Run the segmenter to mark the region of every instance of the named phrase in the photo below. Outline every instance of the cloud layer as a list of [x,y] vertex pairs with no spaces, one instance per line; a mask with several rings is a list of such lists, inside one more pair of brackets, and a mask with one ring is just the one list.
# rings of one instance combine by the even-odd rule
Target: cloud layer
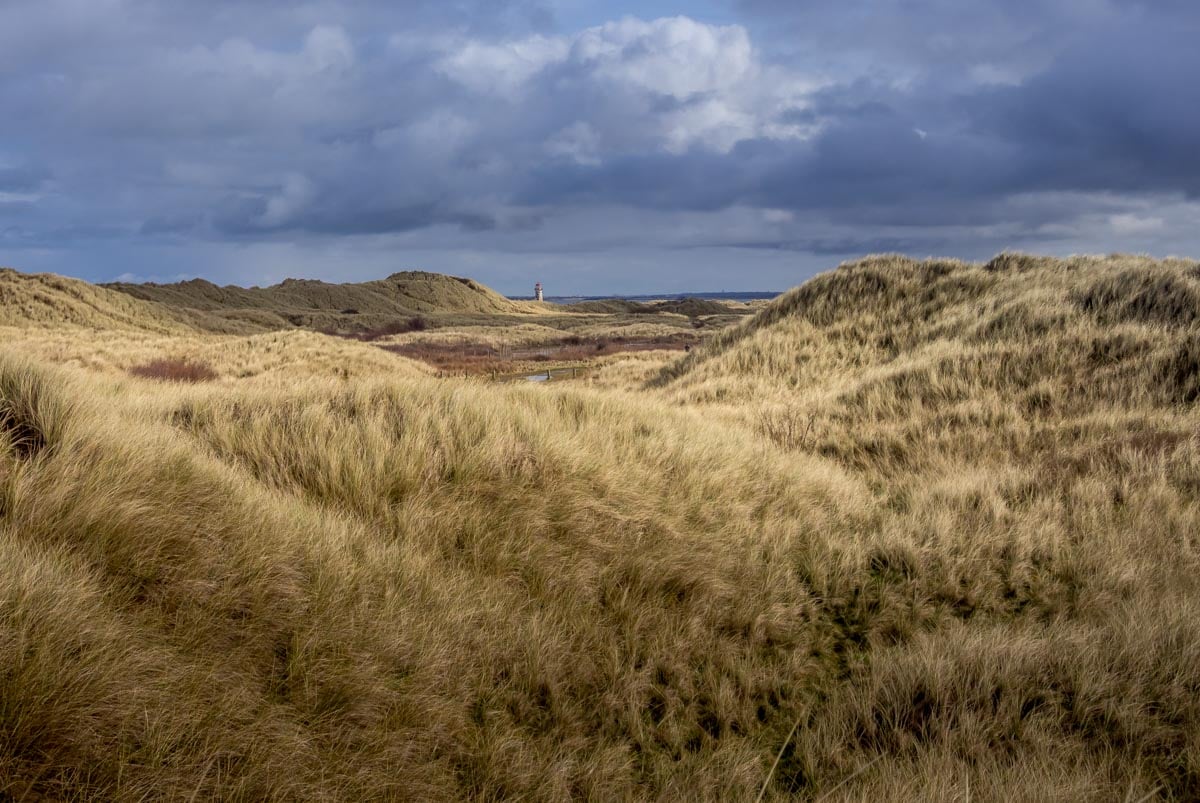
[[704,21],[683,14],[689,4],[655,4],[655,18],[627,16],[572,29],[580,2],[211,3],[135,0],[0,0],[0,105],[9,115],[0,143],[0,262],[105,279],[121,274],[162,278],[200,273],[221,281],[260,283],[292,274],[357,279],[408,265],[458,271],[518,292],[536,276],[568,292],[784,287],[841,258],[881,249],[980,257],[1009,246],[1055,252],[1122,250],[1200,253],[1200,163],[1192,155],[1200,134],[1198,12],[1185,2],[880,0],[845,4],[732,0]]

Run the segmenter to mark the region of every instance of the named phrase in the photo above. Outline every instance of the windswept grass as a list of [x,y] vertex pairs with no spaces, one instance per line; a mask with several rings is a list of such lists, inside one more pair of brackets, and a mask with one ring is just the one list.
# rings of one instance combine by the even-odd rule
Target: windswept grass
[[[589,384],[512,387],[363,365],[352,381],[323,368],[300,372],[304,351],[268,382],[222,379],[202,384],[151,383],[75,358],[46,332],[22,342],[41,358],[0,357],[0,794],[96,799],[756,799],[1196,800],[1200,789],[1200,419],[1200,323],[1188,307],[1196,266],[1128,258],[1053,260],[1005,254],[986,265],[876,257],[818,277],[687,356],[615,355]],[[326,349],[362,349],[403,366],[408,362],[365,344],[310,334],[313,361]],[[210,353],[244,350],[264,365],[277,340],[232,338]]]
[[163,336],[142,332],[110,331],[99,337],[69,329],[42,331],[0,327],[0,342],[13,351],[41,361],[106,374],[127,374],[135,367],[165,360],[183,360],[205,364],[217,373],[219,381],[227,384],[249,382],[287,385],[311,377],[361,378],[367,376],[427,376],[431,371],[423,364],[385,351],[375,346],[307,331],[276,332],[246,337],[202,334]]
[[[4,565],[32,565],[9,580],[6,626],[20,630],[2,663],[20,670],[4,677],[6,767],[41,792],[136,796],[146,792],[235,796],[510,795],[613,797],[693,788],[743,796],[757,783],[760,733],[832,667],[808,592],[770,556],[823,552],[821,531],[836,530],[859,491],[853,480],[819,461],[723,441],[699,417],[642,410],[631,400],[478,385],[313,383],[303,389],[231,395],[201,386],[137,395],[132,387],[89,379],[108,404],[81,403],[65,416],[52,453],[13,460],[5,478]],[[78,398],[81,386],[10,363],[3,368],[16,388],[35,375],[61,398]],[[80,629],[98,633],[82,662],[57,663]],[[38,625],[77,605],[73,631]],[[67,575],[33,593],[22,582],[44,582],[46,570]],[[32,723],[63,722],[62,730],[44,736]],[[45,650],[28,656],[17,645],[33,641]],[[763,484],[756,473],[765,464],[775,478]]]
[[[1054,260],[1008,254],[985,265],[879,257],[842,266],[781,297],[757,317],[650,376],[645,386],[663,399],[743,424],[791,452],[828,457],[872,486],[888,546],[873,559],[882,589],[902,589],[947,570],[938,596],[956,610],[959,623],[931,628],[901,616],[892,646],[874,645],[804,725],[783,759],[782,776],[818,795],[839,778],[854,776],[834,797],[948,799],[973,794],[984,799],[1190,799],[1200,794],[1200,715],[1188,691],[1199,687],[1200,632],[1190,624],[1197,606],[1198,420],[1193,404],[1200,395],[1196,264],[1121,257]],[[895,607],[872,600],[867,620],[891,620]]]

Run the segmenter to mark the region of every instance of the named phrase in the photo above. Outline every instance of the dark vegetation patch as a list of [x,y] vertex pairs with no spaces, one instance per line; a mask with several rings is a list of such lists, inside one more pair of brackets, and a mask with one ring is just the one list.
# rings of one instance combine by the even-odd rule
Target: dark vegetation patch
[[1024,339],[1034,337],[1040,337],[1064,330],[1070,323],[1070,315],[1056,310],[1045,310],[1036,305],[1022,302],[1005,305],[980,324],[972,339],[978,343],[985,343],[1001,339]]
[[640,302],[620,299],[605,299],[579,302],[569,305],[568,309],[573,312],[579,312],[599,314],[641,314],[655,311],[648,305]]
[[656,311],[686,315],[692,317],[711,315],[728,315],[737,311],[717,301],[692,297],[679,299],[663,302],[655,306]]
[[1163,270],[1132,269],[1098,280],[1084,290],[1073,295],[1072,300],[1084,311],[1092,315],[1101,323],[1136,322],[1181,327],[1191,326],[1200,315],[1200,289],[1182,273]]
[[64,410],[53,411],[53,402],[43,380],[39,377],[20,370],[6,370],[0,365],[0,441],[7,441],[7,451],[18,459],[30,459],[42,452],[52,440],[50,431],[55,415],[66,415]]
[[1145,338],[1130,332],[1116,332],[1097,336],[1092,342],[1088,357],[1089,363],[1095,366],[1105,366],[1118,364],[1144,355],[1152,350],[1154,344]]
[[748,316],[752,312],[748,309],[730,307],[716,300],[693,297],[684,297],[670,300],[646,302],[623,299],[608,299],[577,302],[566,307],[569,311],[597,314],[622,315],[645,315],[668,314],[682,315],[691,318],[693,325],[697,328],[704,326],[703,317],[725,316],[725,320],[738,316]]
[[1052,266],[1057,262],[1054,258],[1011,252],[1005,252],[998,255],[984,265],[983,270],[990,273],[1025,273]]
[[[413,332],[427,331],[430,327],[429,320],[423,316],[414,316],[406,318],[394,320],[376,327],[350,332],[345,332],[335,328],[325,328],[319,331],[323,334],[366,342],[372,342],[386,337]],[[346,312],[342,314],[357,314],[356,311]]]
[[198,383],[216,379],[220,376],[212,367],[205,362],[188,358],[162,358],[131,367],[128,373],[137,377],[161,381],[184,383]]
[[[1200,794],[1200,778],[1188,759],[1189,735],[1200,725],[1200,707],[1188,682],[1190,657],[1172,646],[1195,638],[1195,625],[1169,620],[1159,629],[1131,633],[1124,644],[1106,643],[1104,630],[1058,624],[1045,631],[1005,632],[986,626],[972,633],[955,627],[948,634],[922,634],[912,642],[888,650],[850,676],[800,735],[792,761],[809,776],[836,778],[835,768],[861,766],[880,757],[907,762],[928,755],[942,755],[971,765],[981,762],[1019,763],[1039,754],[1069,763],[1073,756],[1110,753],[1140,767],[1159,794],[1129,799],[1195,800]],[[953,646],[934,646],[939,638]]]
[[602,337],[588,338],[577,335],[569,335],[559,340],[535,346],[499,348],[490,344],[477,342],[440,343],[436,342],[418,342],[382,345],[385,350],[424,362],[445,373],[471,375],[516,373],[533,364],[556,363],[581,363],[600,357],[625,352],[655,350],[684,350],[695,342],[695,336],[682,334],[639,340],[621,337]]
[[1200,399],[1200,337],[1192,335],[1181,342],[1159,365],[1158,377],[1171,400],[1180,403],[1191,404]]
[[44,449],[46,442],[45,434],[38,425],[35,412],[25,400],[18,398],[0,397],[0,436],[7,440],[12,451],[18,459],[29,459]]
[[1043,478],[1035,493],[1039,495],[1065,494],[1074,483],[1091,477],[1109,475],[1121,476],[1137,471],[1139,464],[1152,463],[1168,465],[1174,452],[1195,439],[1188,432],[1141,429],[1128,432],[1113,432],[1100,437],[1068,429],[1058,433],[1045,435],[1037,451],[1039,463],[1038,476]]

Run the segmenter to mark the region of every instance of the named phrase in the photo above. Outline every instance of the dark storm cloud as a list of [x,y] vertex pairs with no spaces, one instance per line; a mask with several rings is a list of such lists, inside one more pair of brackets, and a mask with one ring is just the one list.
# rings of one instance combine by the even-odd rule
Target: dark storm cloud
[[676,156],[668,154],[639,154],[617,157],[601,165],[592,166],[568,163],[553,163],[541,166],[531,174],[517,200],[534,205],[573,204],[619,204],[664,210],[710,211],[727,207],[746,197],[752,191],[756,172],[752,160],[739,158],[740,153],[718,154],[700,151]]
[[0,167],[0,192],[22,193],[35,191],[42,187],[50,178],[50,173],[46,169],[25,166],[17,167]]
[[890,210],[890,222],[898,225],[935,220],[949,211],[960,218],[964,204],[989,202],[997,193],[1020,190],[1018,177],[1028,171],[1017,144],[961,131],[921,136],[910,117],[893,108],[876,105],[823,120],[824,130],[807,141],[746,140],[725,154],[696,151],[675,155],[663,154],[628,156],[595,166],[547,166],[535,174],[523,199],[535,203],[573,202],[624,203],[663,209],[711,210],[738,204],[790,210],[821,210],[838,219]]
[[[1024,74],[1040,66],[1074,41],[1087,38],[1093,30],[1143,16],[1172,5],[1152,0],[1143,3],[1126,0],[847,0],[835,4],[814,0],[736,0],[751,24],[776,46],[815,63],[858,67],[875,75],[940,73],[942,80],[955,82],[973,77],[952,72],[974,67],[984,70],[974,78]],[[1186,12],[1185,0],[1174,1],[1175,11]]]
[[969,111],[975,127],[1019,148],[1024,180],[1032,187],[1126,190],[1176,190],[1195,196],[1200,190],[1200,160],[1196,160],[1196,146],[1200,139],[1200,86],[1194,80],[1200,73],[1200,49],[1196,48],[1196,28],[1156,25],[1134,32],[1116,30],[1063,54],[1051,67],[1020,86],[981,92],[969,100]]
[[[477,232],[494,230],[497,226],[496,218],[487,214],[441,208],[432,203],[390,206],[353,199],[340,203],[332,199],[316,204],[285,220],[277,221],[270,220],[270,200],[258,197],[231,200],[214,215],[212,222],[218,233],[234,237],[255,237],[268,233],[301,230],[313,233],[332,235],[376,234],[406,232],[441,224],[457,226],[466,231]],[[159,231],[169,230],[159,225]]]
[[947,246],[946,238],[932,237],[918,238],[884,237],[866,238],[844,237],[834,239],[824,238],[757,242],[751,241],[732,244],[740,248],[807,253],[822,256],[842,256],[854,254],[883,253],[933,253]]
[[[1198,13],[1180,3],[1168,14],[1131,5],[1118,28],[1093,30],[1088,38],[1066,47],[1045,68],[1014,86],[981,85],[949,90],[937,75],[896,88],[865,80],[836,84],[812,94],[808,106],[788,112],[784,120],[817,126],[820,132],[805,140],[745,139],[727,154],[696,152],[629,157],[586,168],[547,168],[535,176],[528,197],[544,202],[560,199],[640,203],[657,208],[706,209],[740,203],[775,208],[824,211],[834,220],[896,225],[978,224],[1017,211],[1003,200],[1013,195],[1040,192],[1182,193],[1193,197],[1200,189],[1200,162],[1194,155],[1200,132],[1200,48],[1193,47]],[[1041,219],[1060,216],[1065,210],[1041,209]]]
[[[588,220],[586,242],[648,249],[722,246],[828,255],[867,250],[964,251],[988,244],[1042,243],[1116,219],[1121,232],[1172,233],[1158,207],[1200,194],[1200,124],[1198,10],[1186,2],[878,0],[833,4],[802,0],[728,0],[740,25],[705,25],[682,16],[651,21],[627,18],[584,31],[563,29],[555,0],[259,3],[128,0],[0,1],[0,105],[8,114],[0,142],[0,226],[5,242],[70,248],[100,236],[134,250],[141,242],[243,246],[252,242],[322,242],[394,235],[435,248],[512,249],[519,238],[530,253],[573,252],[582,246],[559,235],[562,220]],[[694,235],[643,227],[638,212],[666,221],[701,216],[721,223]],[[687,14],[686,4],[659,3],[655,12]]]

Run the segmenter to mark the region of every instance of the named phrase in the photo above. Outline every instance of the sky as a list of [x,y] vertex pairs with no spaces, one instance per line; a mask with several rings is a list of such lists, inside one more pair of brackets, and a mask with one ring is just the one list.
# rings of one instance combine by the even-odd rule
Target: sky
[[981,260],[1007,249],[1056,255],[1121,252],[1200,256],[1200,8],[1193,0],[648,0],[310,0],[0,0],[0,265],[103,281],[171,281],[200,276],[222,284],[268,285],[290,276],[359,282],[414,268],[470,276],[509,294],[528,294],[539,280],[550,295],[785,289],[843,261],[878,251]]

